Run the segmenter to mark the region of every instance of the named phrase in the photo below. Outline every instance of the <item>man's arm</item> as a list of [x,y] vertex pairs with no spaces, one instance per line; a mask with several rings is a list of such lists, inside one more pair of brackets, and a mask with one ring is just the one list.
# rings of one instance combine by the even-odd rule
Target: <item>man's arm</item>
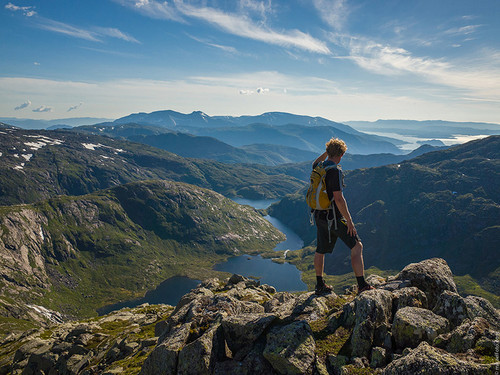
[[333,192],[335,203],[340,212],[346,220],[346,222],[348,229],[348,234],[355,236],[357,233],[356,228],[355,228],[350,214],[348,208],[347,203],[343,195],[342,191],[335,191]]
[[313,167],[320,162],[325,160],[327,157],[327,153],[326,151],[316,159],[313,164]]

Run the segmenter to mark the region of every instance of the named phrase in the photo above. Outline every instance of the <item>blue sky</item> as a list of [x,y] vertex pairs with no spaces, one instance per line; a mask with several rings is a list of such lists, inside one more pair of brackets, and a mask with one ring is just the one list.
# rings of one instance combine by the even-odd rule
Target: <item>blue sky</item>
[[170,109],[186,113],[200,109],[210,115],[249,115],[272,111],[281,111],[325,117],[336,121],[389,119],[439,119],[455,121],[500,122],[500,0],[375,1],[323,0],[87,0],[83,1],[67,0],[1,0],[0,117],[38,118],[93,117],[117,118],[131,113]]

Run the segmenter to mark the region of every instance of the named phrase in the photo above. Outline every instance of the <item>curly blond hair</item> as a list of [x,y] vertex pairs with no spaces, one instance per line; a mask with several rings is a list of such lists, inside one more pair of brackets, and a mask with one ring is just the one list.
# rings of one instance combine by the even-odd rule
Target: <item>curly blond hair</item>
[[326,144],[326,150],[328,157],[334,157],[341,156],[346,152],[347,148],[345,142],[340,139],[336,138],[331,138]]

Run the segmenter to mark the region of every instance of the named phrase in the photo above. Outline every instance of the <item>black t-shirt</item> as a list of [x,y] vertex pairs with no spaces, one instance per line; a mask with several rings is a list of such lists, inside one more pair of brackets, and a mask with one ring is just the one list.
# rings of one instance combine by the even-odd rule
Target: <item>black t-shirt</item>
[[[336,213],[337,218],[341,218],[342,216],[336,205],[335,206],[333,191],[343,191],[344,183],[344,176],[341,167],[329,160],[323,162],[324,168],[330,165],[334,165],[335,167],[328,169],[325,177],[326,189],[328,197],[335,207]],[[317,164],[313,164],[313,169],[315,168]]]

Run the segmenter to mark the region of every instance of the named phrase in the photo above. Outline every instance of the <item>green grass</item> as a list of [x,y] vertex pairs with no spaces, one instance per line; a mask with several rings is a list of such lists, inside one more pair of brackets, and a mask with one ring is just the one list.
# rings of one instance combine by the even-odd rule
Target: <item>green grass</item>
[[476,280],[469,275],[463,276],[455,276],[453,277],[458,289],[459,294],[463,296],[472,295],[482,297],[490,301],[495,308],[500,308],[500,296],[494,294],[483,289]]

